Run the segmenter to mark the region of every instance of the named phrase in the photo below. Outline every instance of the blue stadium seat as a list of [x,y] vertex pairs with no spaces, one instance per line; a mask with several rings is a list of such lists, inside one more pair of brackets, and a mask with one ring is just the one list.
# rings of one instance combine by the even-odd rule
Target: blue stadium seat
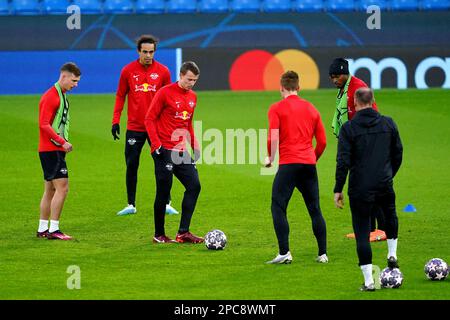
[[425,10],[449,10],[450,8],[450,0],[423,0],[422,3],[422,9]]
[[258,0],[232,0],[231,3],[231,10],[235,12],[247,13],[252,12],[258,12],[261,10],[260,1]]
[[132,2],[129,0],[106,0],[104,4],[104,11],[105,13],[114,14],[129,14],[133,12],[134,10]]
[[102,13],[102,5],[99,0],[74,0],[72,4],[79,6],[81,10],[81,14],[98,14]]
[[43,7],[43,11],[48,14],[67,14],[67,9],[70,5],[70,1],[68,0],[44,0],[42,3]]
[[294,11],[303,12],[319,12],[323,11],[324,7],[323,2],[320,0],[297,0],[295,1],[294,2]]
[[228,0],[201,0],[199,4],[199,11],[205,13],[219,13],[228,12],[229,10]]
[[193,13],[197,11],[197,1],[195,0],[169,0],[167,4],[167,12],[170,13]]
[[288,12],[292,10],[292,5],[291,0],[264,0],[263,3],[263,11],[266,12]]
[[12,5],[12,13],[19,15],[39,15],[41,10],[40,9],[40,5],[38,0],[15,0],[11,3]]
[[375,5],[379,6],[382,11],[384,11],[388,10],[389,6],[388,1],[386,0],[360,0],[359,9],[362,11],[366,11],[368,6]]
[[357,8],[355,8],[355,4],[353,0],[333,0],[327,2],[327,7],[326,7],[328,11],[341,12],[346,12],[353,11]]
[[136,13],[148,13],[152,14],[163,13],[165,12],[165,1],[163,0],[138,0],[136,3],[135,7]]
[[392,0],[391,5],[391,9],[394,11],[414,11],[419,9],[419,7],[418,0]]
[[3,15],[8,15],[10,10],[9,7],[9,5],[8,0],[0,0],[0,16]]

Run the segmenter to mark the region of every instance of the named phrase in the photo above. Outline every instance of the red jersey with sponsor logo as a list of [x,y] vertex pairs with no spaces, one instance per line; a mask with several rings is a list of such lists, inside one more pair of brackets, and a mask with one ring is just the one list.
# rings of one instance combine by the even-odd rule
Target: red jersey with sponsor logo
[[[52,127],[52,124],[55,117],[60,106],[60,99],[56,88],[53,86],[44,93],[40,100],[39,105],[39,145],[38,150],[39,152],[56,151],[64,151],[62,145],[66,142],[62,137],[58,135]],[[52,139],[62,146],[56,146],[51,140]]]
[[[326,146],[326,135],[320,114],[316,108],[309,102],[296,95],[291,95],[271,106],[268,113],[269,121],[269,129],[267,145],[268,150],[268,154],[272,161],[275,156],[277,142],[279,145],[279,150],[280,156],[279,165],[292,163],[309,164],[316,164],[316,162],[322,154]],[[316,142],[316,146],[314,150],[312,140],[315,136]]]
[[[347,95],[348,118],[350,120],[353,118],[356,113],[356,111],[354,101],[354,95],[357,89],[362,88],[368,87],[366,83],[362,80],[352,75],[350,81],[348,88]],[[377,105],[374,101],[371,107],[377,111],[378,111]]]
[[126,96],[128,95],[128,106],[127,115],[128,113],[127,129],[135,131],[145,132],[146,130],[144,122],[147,111],[157,91],[162,87],[171,83],[170,73],[168,68],[154,60],[151,65],[146,68],[137,60],[125,66],[122,70],[117,91],[112,123],[116,124],[120,123],[120,118],[124,105]]
[[177,81],[162,88],[157,92],[145,117],[145,124],[151,143],[151,153],[162,145],[165,149],[186,151],[186,139],[190,143],[191,147],[197,150],[199,149],[198,142],[196,141],[192,124],[193,117],[197,102],[197,97],[194,91],[181,88]]

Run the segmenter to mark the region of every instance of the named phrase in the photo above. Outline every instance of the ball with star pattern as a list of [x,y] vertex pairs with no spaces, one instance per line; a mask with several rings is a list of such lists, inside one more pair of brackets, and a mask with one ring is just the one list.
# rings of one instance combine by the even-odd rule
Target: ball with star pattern
[[446,279],[449,273],[449,271],[447,263],[443,260],[439,258],[434,258],[429,260],[426,264],[424,268],[424,271],[428,279],[437,281],[444,280]]
[[380,281],[381,287],[386,288],[398,288],[402,285],[403,281],[403,275],[399,268],[392,268],[392,269],[387,267],[381,272],[380,277]]
[[223,250],[225,247],[227,243],[227,238],[225,234],[221,230],[215,229],[216,230],[209,231],[206,235],[204,239],[205,244],[208,249],[213,250]]

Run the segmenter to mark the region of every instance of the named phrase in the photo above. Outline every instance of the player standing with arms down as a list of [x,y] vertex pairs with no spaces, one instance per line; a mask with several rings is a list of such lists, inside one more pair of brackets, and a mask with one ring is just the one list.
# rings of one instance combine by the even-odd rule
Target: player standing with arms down
[[38,150],[41,164],[44,174],[44,193],[40,205],[40,219],[37,234],[37,238],[42,238],[62,240],[71,240],[72,237],[61,232],[59,228],[59,222],[64,203],[67,195],[69,186],[68,179],[68,171],[65,159],[65,154],[72,151],[72,144],[68,142],[69,136],[69,126],[70,122],[69,111],[69,104],[67,98],[66,93],[76,87],[80,79],[81,73],[80,69],[74,63],[70,62],[65,64],[61,67],[59,80],[49,89],[44,94],[41,98],[39,105],[39,146]]
[[[350,74],[349,70],[348,61],[342,58],[335,58],[329,68],[329,77],[333,84],[339,89],[336,101],[336,108],[332,123],[333,131],[336,137],[338,138],[341,127],[347,121],[352,119],[356,113],[354,98],[355,91],[360,88],[367,88],[367,84],[360,79]],[[371,218],[371,230],[370,241],[386,240],[386,235],[384,231],[385,227],[385,223],[383,214],[380,208],[374,206]],[[371,107],[375,109],[373,110],[379,111],[374,100]],[[353,239],[355,234],[350,234],[346,236]],[[378,229],[375,227],[378,221]]]
[[335,205],[339,208],[343,208],[343,189],[348,172],[350,171],[348,192],[352,217],[353,228],[356,236],[357,253],[359,260],[359,265],[363,273],[365,282],[361,288],[362,291],[374,291],[375,289],[372,273],[372,253],[369,239],[370,233],[370,213],[375,205],[382,209],[386,222],[386,230],[388,250],[388,268],[398,268],[397,258],[398,222],[395,203],[395,193],[393,187],[393,179],[401,165],[403,149],[396,123],[390,118],[381,115],[372,108],[373,98],[373,92],[368,88],[360,88],[355,93],[356,114],[354,118],[343,125],[340,132],[338,145],[336,171],[336,181],[334,191],[334,197]]
[[[195,161],[200,157],[200,148],[195,137],[192,123],[195,109],[197,105],[197,96],[192,89],[199,77],[200,71],[197,65],[191,61],[183,63],[180,69],[180,80],[170,85],[163,87],[156,95],[145,118],[145,123],[148,134],[152,142],[151,150],[155,165],[156,186],[157,190],[154,205],[154,213],[155,233],[153,243],[203,243],[203,238],[193,235],[189,230],[191,220],[201,188]],[[182,214],[179,229],[175,241],[166,236],[164,225],[165,224],[164,205],[172,187],[173,175],[182,183],[186,190],[182,202]],[[191,158],[186,147],[186,139],[193,150],[195,160]]]
[[[274,159],[278,143],[280,152],[279,168],[273,183],[272,192],[272,203],[271,208],[274,226],[278,241],[279,253],[273,260],[266,262],[272,264],[292,263],[292,256],[289,249],[289,227],[286,210],[295,187],[301,192],[312,221],[312,226],[319,248],[316,261],[320,263],[328,263],[326,252],[326,224],[321,211],[319,201],[319,190],[316,163],[322,154],[326,146],[326,133],[319,112],[311,103],[298,96],[299,84],[299,78],[297,72],[288,71],[282,75],[280,92],[283,99],[270,107],[268,114],[269,119],[268,154],[265,163],[265,167],[270,167]],[[314,136],[316,140],[316,146],[314,150],[312,143]]]
[[[141,151],[146,141],[151,142],[148,138],[144,122],[145,116],[153,98],[158,90],[162,87],[171,83],[170,73],[168,68],[154,59],[157,43],[157,39],[150,35],[142,35],[137,41],[137,50],[139,55],[139,59],[125,66],[122,70],[117,91],[112,123],[112,133],[114,140],[119,139],[120,129],[120,119],[126,98],[128,95],[128,108],[127,113],[128,117],[125,147],[126,173],[126,181],[128,204],[125,208],[117,213],[117,215],[125,215],[137,213],[135,202],[136,196],[137,176]],[[170,194],[166,200],[166,212],[170,214],[177,214],[178,212],[170,206]]]

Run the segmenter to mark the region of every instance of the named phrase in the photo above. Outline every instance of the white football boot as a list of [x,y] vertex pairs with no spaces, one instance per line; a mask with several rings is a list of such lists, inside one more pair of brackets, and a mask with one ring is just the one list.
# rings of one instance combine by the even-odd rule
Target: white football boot
[[135,207],[131,204],[129,204],[129,205],[117,213],[118,216],[128,215],[131,214],[135,214],[137,211]]
[[289,250],[285,255],[281,255],[279,254],[272,260],[265,262],[268,264],[288,264],[292,263],[292,256]]
[[317,256],[316,261],[316,262],[321,263],[328,263],[328,258],[326,254],[322,254],[324,255]]

